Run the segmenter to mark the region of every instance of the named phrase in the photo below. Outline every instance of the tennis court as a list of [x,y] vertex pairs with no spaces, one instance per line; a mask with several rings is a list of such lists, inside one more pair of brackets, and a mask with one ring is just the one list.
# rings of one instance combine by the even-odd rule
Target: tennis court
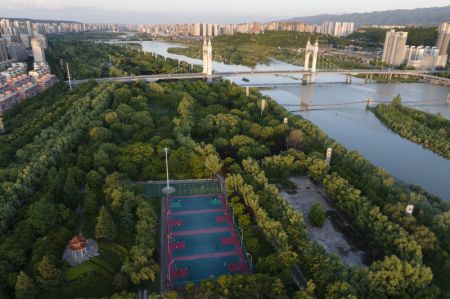
[[[170,181],[170,186],[175,187],[175,192],[172,196],[189,196],[199,194],[207,195],[212,194],[221,194],[220,184],[216,181],[208,180],[194,180],[192,181]],[[144,194],[148,197],[155,198],[159,198],[166,195],[161,190],[166,186],[166,182],[161,181],[159,182],[151,182],[143,183],[144,187]]]
[[[198,283],[204,279],[215,278],[225,274],[238,273],[249,273],[249,266],[237,232],[223,195],[220,191],[220,185],[216,182],[197,182],[190,187],[189,183],[171,184],[177,191],[164,199],[166,210],[165,215],[167,238],[167,280],[169,289],[181,290],[189,282]],[[147,192],[154,192],[148,188]],[[164,184],[158,187],[164,188]],[[156,188],[153,184],[151,188]]]
[[174,215],[168,215],[168,233],[174,233],[175,235],[179,232],[198,230],[200,234],[202,230],[206,229],[225,228],[230,227],[232,219],[229,215],[224,215],[224,212],[210,212],[190,214]]
[[184,213],[188,211],[203,210],[217,210],[222,211],[223,209],[224,201],[223,197],[219,194],[215,194],[210,196],[178,196],[170,197],[170,203],[169,201],[171,213],[175,214],[180,213]]
[[233,236],[231,231],[227,231],[223,232],[217,232],[211,233],[190,235],[178,236],[171,239],[170,244],[171,257],[189,256],[207,254],[212,253],[235,252],[238,250],[239,243],[237,238]]
[[183,260],[174,262],[172,266],[171,273],[173,280],[173,285],[174,289],[183,289],[188,282],[198,283],[206,279],[212,278],[212,279],[220,277],[221,275],[246,272],[249,272],[247,264],[241,262],[242,257],[238,255],[229,255],[218,257],[208,258],[193,260]]

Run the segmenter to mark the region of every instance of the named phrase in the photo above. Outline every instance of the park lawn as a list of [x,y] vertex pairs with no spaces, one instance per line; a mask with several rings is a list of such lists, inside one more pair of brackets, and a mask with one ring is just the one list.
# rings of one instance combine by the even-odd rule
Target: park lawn
[[64,281],[59,287],[51,289],[38,297],[41,299],[50,299],[71,298],[84,297],[87,293],[92,297],[102,297],[109,296],[115,292],[113,283],[116,273],[120,272],[121,262],[121,256],[103,244],[99,243],[100,255],[84,263],[74,267],[66,267],[64,274]]

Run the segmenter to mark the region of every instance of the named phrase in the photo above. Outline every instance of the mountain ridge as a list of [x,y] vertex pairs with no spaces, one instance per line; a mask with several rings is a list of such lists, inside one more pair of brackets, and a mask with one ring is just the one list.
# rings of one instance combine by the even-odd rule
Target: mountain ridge
[[419,8],[413,9],[401,9],[381,11],[376,11],[361,13],[331,14],[323,14],[312,16],[298,17],[282,20],[282,22],[304,22],[310,24],[320,24],[325,21],[353,22],[359,25],[374,25],[378,24],[389,25],[437,25],[450,20],[450,5],[442,7]]

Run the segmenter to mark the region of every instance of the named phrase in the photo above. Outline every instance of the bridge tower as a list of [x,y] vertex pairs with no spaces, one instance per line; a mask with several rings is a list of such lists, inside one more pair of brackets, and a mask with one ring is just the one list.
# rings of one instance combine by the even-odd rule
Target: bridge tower
[[210,38],[206,38],[204,39],[203,48],[203,74],[209,76],[213,75],[212,74],[212,47],[211,40]]
[[317,60],[318,56],[319,48],[318,40],[317,39],[313,46],[311,43],[309,38],[305,49],[305,60],[304,69],[305,71],[309,71],[309,67],[310,57],[312,53],[313,55],[312,64],[311,69],[310,82],[313,83],[315,78],[314,77],[314,73],[316,72],[317,64]]

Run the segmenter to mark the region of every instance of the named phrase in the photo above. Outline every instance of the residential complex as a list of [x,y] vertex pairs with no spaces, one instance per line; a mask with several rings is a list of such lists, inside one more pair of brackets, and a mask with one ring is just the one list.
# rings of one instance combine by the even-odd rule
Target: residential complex
[[314,33],[318,31],[318,26],[314,25],[307,24],[300,22],[270,22],[265,25],[266,30],[275,31],[281,31],[279,30],[288,31],[305,32]]
[[264,33],[264,25],[257,22],[251,22],[253,23],[231,24],[226,24],[226,25],[202,23],[188,24],[162,24],[140,25],[137,31],[150,34],[157,36],[181,36],[204,37],[212,37],[220,35],[232,35],[238,32],[241,33],[254,33],[252,34]]
[[[54,27],[46,23],[32,23],[29,21],[22,22],[18,21],[11,21],[7,19],[1,19],[0,25],[0,114],[13,108],[16,104],[25,100],[45,90],[54,85],[57,81],[56,77],[52,75],[49,67],[46,63],[45,54],[45,50],[47,47],[47,41],[45,35],[48,30],[53,31]],[[27,72],[27,64],[22,62],[28,59],[31,54],[34,58],[33,70]],[[56,27],[59,30],[74,28],[70,23],[66,29],[65,24],[61,23]]]
[[397,32],[393,29],[387,32],[386,35],[383,53],[383,62],[394,66],[398,66],[403,64],[416,69],[426,70],[438,68],[447,66],[450,37],[450,23],[443,23],[439,28],[439,32],[435,47],[425,46],[410,46],[406,45],[408,33],[406,32]]
[[355,23],[339,22],[326,22],[320,26],[307,24],[300,22],[270,22],[265,24],[257,22],[248,22],[250,23],[230,24],[223,25],[219,24],[207,24],[203,23],[187,24],[163,24],[141,25],[139,26],[138,31],[159,36],[181,36],[204,37],[210,37],[220,35],[232,35],[236,33],[246,33],[257,34],[264,33],[266,30],[271,31],[290,31],[329,34],[335,36],[347,36],[354,32],[355,28]]
[[434,69],[437,67],[445,67],[447,60],[447,55],[439,55],[439,48],[435,47],[413,46],[406,46],[404,62],[407,66],[412,67],[423,70],[430,69]]
[[2,113],[13,108],[17,104],[45,90],[54,85],[57,81],[56,77],[50,73],[50,69],[46,63],[35,63],[33,71],[26,73],[27,68],[25,63],[13,63],[10,68],[0,73],[0,113]]
[[322,24],[318,29],[318,33],[330,35],[334,36],[339,37],[347,36],[351,34],[355,31],[355,24],[352,22],[329,22],[327,21],[322,23]]
[[11,63],[26,61],[32,54],[37,62],[45,62],[44,50],[47,48],[47,41],[45,36],[48,34],[57,34],[69,32],[99,31],[106,30],[112,30],[118,25],[112,24],[86,24],[74,22],[40,22],[29,20],[7,19],[5,18],[0,20],[0,70],[4,70],[9,67],[11,67]]

